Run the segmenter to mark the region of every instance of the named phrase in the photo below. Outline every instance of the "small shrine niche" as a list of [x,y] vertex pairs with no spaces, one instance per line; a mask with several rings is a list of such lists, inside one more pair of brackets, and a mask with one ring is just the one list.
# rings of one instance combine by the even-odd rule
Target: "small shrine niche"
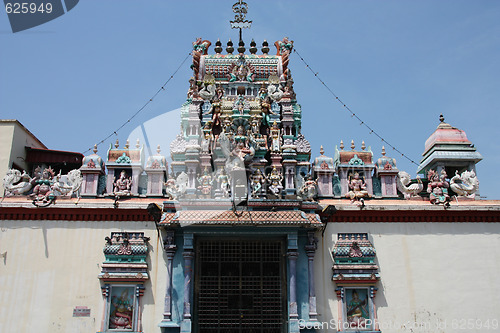
[[102,293],[104,297],[105,305],[104,317],[102,323],[101,332],[142,332],[141,317],[141,299],[144,293],[144,282],[149,279],[148,272],[148,266],[146,262],[148,251],[147,243],[149,238],[144,236],[143,232],[112,232],[110,237],[106,237],[106,244],[103,250],[106,259],[102,265],[102,270],[98,278],[103,282],[102,289]]
[[84,157],[82,161],[82,166],[79,168],[83,178],[83,180],[80,193],[82,197],[94,197],[102,193],[99,193],[100,183],[104,183],[103,178],[105,174],[105,166],[103,161],[101,157],[97,153],[97,145],[94,145],[93,154]]
[[324,155],[324,150],[322,145],[320,151],[320,156],[315,158],[314,163],[313,170],[314,174],[313,177],[317,178],[318,190],[318,196],[321,197],[327,197],[325,198],[333,197],[333,176],[335,171],[333,158]]
[[135,148],[131,148],[128,139],[123,149],[119,147],[118,139],[113,147],[112,144],[108,150],[107,157],[106,168],[108,169],[108,173],[106,187],[107,194],[118,196],[137,195],[139,194],[139,177],[143,171],[144,157],[144,152],[143,147],[141,147],[138,140]]
[[353,201],[371,197],[373,196],[373,181],[372,177],[375,166],[373,162],[373,154],[369,146],[367,149],[363,140],[360,151],[355,150],[355,146],[354,141],[351,141],[351,151],[344,150],[344,145],[342,141],[340,145],[340,150],[336,147],[334,162],[337,168],[337,173],[340,180],[341,194],[342,197],[347,197]]
[[338,322],[338,330],[342,332],[363,331],[380,332],[377,322],[376,307],[374,301],[376,295],[377,289],[376,285],[379,279],[378,267],[375,261],[375,248],[368,238],[368,234],[364,233],[340,233],[332,253],[334,261],[332,279],[337,286],[336,291],[340,308]]
[[168,170],[168,164],[165,157],[160,154],[161,150],[158,144],[157,150],[157,154],[149,157],[145,167],[145,171],[147,175],[147,196],[163,196],[163,185],[166,179],[167,174]]
[[375,176],[379,178],[380,182],[380,193],[382,197],[394,198],[398,197],[397,188],[397,177],[399,171],[396,166],[396,159],[386,156],[385,147],[382,147],[382,156],[377,161],[375,165]]

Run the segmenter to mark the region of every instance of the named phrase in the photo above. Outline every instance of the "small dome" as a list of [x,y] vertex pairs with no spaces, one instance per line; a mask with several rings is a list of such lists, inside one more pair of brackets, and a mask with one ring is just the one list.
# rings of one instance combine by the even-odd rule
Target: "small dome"
[[320,156],[315,158],[314,163],[314,169],[315,171],[324,170],[333,170],[334,168],[334,163],[333,158],[324,155],[324,151],[323,146],[321,146],[320,151]]
[[425,149],[424,154],[437,144],[449,144],[470,145],[471,143],[467,138],[465,131],[459,129],[452,126],[444,121],[443,115],[440,115],[440,123],[437,128],[425,142]]
[[98,154],[97,156],[97,145],[94,145],[93,154],[85,156],[82,161],[82,167],[86,168],[90,168],[103,169],[104,167],[104,163],[102,159]]
[[382,147],[382,157],[379,158],[376,163],[376,168],[379,170],[393,170],[397,169],[396,162],[397,161],[393,158],[386,156],[385,147]]

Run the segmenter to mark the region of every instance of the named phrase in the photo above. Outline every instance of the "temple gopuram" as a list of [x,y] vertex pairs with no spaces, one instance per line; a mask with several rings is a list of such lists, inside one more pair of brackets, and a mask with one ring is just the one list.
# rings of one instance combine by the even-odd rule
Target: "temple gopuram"
[[294,43],[288,36],[274,42],[244,42],[241,29],[250,28],[246,3],[239,1],[232,7],[237,16],[230,24],[240,32],[238,43],[196,39],[192,44],[192,78],[187,77],[187,96],[181,98],[180,130],[170,147],[169,160],[158,147],[156,154],[146,155],[142,142],[111,143],[107,152],[94,151],[78,160],[79,167],[68,171],[51,162],[55,156],[70,155],[42,148],[29,148],[25,166],[9,165],[3,183],[5,193],[0,205],[0,332],[173,332],[216,333],[383,332],[486,332],[499,330],[500,288],[495,282],[499,274],[500,201],[480,199],[476,166],[483,158],[463,131],[447,123],[443,115],[425,127],[438,126],[426,142],[416,175],[398,169],[396,159],[387,155],[385,148],[376,153],[363,142],[333,136],[328,140],[339,142],[330,158],[321,146],[319,156],[311,156],[311,145],[302,132],[302,116],[310,116],[299,104],[300,97],[311,91],[295,91],[290,65]]

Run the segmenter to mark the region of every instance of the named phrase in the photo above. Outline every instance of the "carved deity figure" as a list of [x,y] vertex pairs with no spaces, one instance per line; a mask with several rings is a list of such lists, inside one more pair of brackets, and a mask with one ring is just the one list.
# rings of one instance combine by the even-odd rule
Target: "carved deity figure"
[[111,300],[111,310],[109,322],[109,328],[114,329],[125,329],[129,330],[133,328],[132,326],[133,322],[133,304],[132,298],[128,293],[128,289],[125,289],[119,297],[113,296]]
[[168,198],[173,200],[177,199],[178,193],[179,193],[175,178],[174,179],[171,175],[165,184],[166,188],[166,193]]
[[250,179],[250,186],[252,191],[251,195],[253,198],[257,198],[261,196],[262,194],[262,190],[266,180],[260,169],[257,168],[251,176]]
[[282,184],[283,178],[282,174],[275,168],[277,167],[273,167],[273,169],[269,175],[268,174],[269,188],[269,192],[273,195],[277,197],[279,197],[280,194],[283,188]]
[[309,175],[307,176],[306,176],[305,180],[301,187],[299,188],[298,195],[302,200],[311,201],[313,201],[315,197],[316,197],[318,193],[317,186],[317,182]]
[[218,176],[217,177],[217,183],[218,187],[222,192],[222,196],[223,198],[227,198],[229,197],[230,185],[230,180],[224,168],[222,168]]
[[271,149],[272,152],[280,152],[281,145],[280,130],[276,122],[274,122],[274,123],[271,129],[270,129]]
[[204,153],[210,153],[212,141],[213,140],[212,135],[210,131],[210,123],[208,123],[205,125],[204,132],[204,136],[201,141],[201,152]]
[[191,98],[195,98],[199,96],[198,93],[198,84],[197,86],[196,81],[193,76],[189,81],[190,85],[189,91],[188,89],[187,97],[193,99]]
[[49,204],[56,198],[52,190],[53,179],[54,175],[54,171],[49,167],[49,168],[44,169],[42,173],[38,167],[35,171],[35,177],[32,181],[32,184],[36,184],[31,195],[30,194],[29,198],[33,199],[33,203],[38,206],[38,205],[42,205]]
[[346,195],[346,197],[351,199],[351,203],[353,203],[357,200],[361,200],[361,202],[364,197],[369,197],[369,194],[367,190],[365,182],[360,177],[359,173],[354,173],[354,174],[350,180],[348,185],[350,190]]
[[130,190],[131,192],[132,181],[131,177],[127,177],[125,170],[122,170],[118,179],[115,180],[114,185],[114,195],[118,197],[121,196],[130,196],[131,194]]
[[204,171],[202,176],[198,178],[198,180],[199,184],[198,189],[200,192],[202,197],[207,198],[209,198],[211,193],[212,187],[212,176],[211,176],[207,167],[205,167]]
[[270,126],[270,115],[275,115],[275,114],[271,109],[272,99],[268,96],[266,91],[266,97],[260,100],[261,109],[262,113],[261,112],[262,120],[262,124],[265,126]]
[[289,61],[289,56],[293,48],[293,41],[288,40],[288,37],[284,37],[282,41],[277,41],[276,40],[275,45],[277,49],[277,55],[281,55],[282,57],[282,65],[283,71],[286,71]]
[[193,53],[192,51],[193,62],[192,66],[195,76],[195,78],[198,78],[198,76],[200,64],[201,55],[206,55],[209,47],[211,44],[211,42],[207,40],[202,40],[202,38],[197,38],[195,42],[193,42]]
[[450,198],[448,194],[449,183],[446,180],[446,173],[444,168],[441,173],[441,177],[433,170],[428,171],[428,178],[429,182],[427,187],[427,191],[430,195],[429,196],[430,203],[438,205],[439,204],[449,205]]

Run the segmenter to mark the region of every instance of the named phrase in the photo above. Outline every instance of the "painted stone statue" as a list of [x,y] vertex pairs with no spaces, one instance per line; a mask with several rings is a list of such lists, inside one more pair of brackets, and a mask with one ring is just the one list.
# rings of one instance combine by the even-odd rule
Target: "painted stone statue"
[[429,197],[430,203],[435,205],[442,204],[446,206],[450,206],[449,205],[450,198],[448,192],[449,184],[446,180],[446,173],[444,169],[443,169],[440,177],[435,170],[430,170],[428,173],[428,178],[429,182],[427,188],[427,192],[429,193]]
[[465,197],[474,198],[477,191],[479,187],[479,181],[476,176],[474,171],[465,171],[459,174],[457,169],[455,176],[450,179],[450,187],[458,196]]
[[53,182],[52,179],[54,176],[54,171],[50,167],[40,171],[40,167],[35,170],[35,177],[32,182],[35,186],[32,193],[29,198],[33,199],[33,204],[37,206],[47,206],[51,204],[55,200],[55,196],[52,190],[52,186]]
[[417,179],[417,183],[411,184],[411,177],[408,173],[404,171],[399,171],[397,178],[397,187],[399,191],[403,194],[405,199],[409,199],[413,197],[418,197],[418,194],[423,190],[423,186],[422,182],[418,176]]
[[188,178],[187,174],[185,172],[181,172],[177,177],[178,178],[175,178],[171,175],[165,184],[166,189],[165,189],[167,197],[173,200],[177,200],[185,194],[187,190]]
[[27,193],[33,186],[32,182],[32,178],[23,170],[22,174],[19,170],[14,169],[10,169],[4,177],[3,181],[5,192],[5,196],[20,195]]
[[283,178],[282,174],[275,168],[277,167],[273,167],[273,169],[267,178],[270,185],[269,186],[269,192],[274,196],[278,198],[279,198],[280,195],[283,188],[282,184]]
[[318,194],[317,183],[310,175],[307,175],[302,185],[299,189],[297,194],[300,199],[307,201],[314,201]]
[[254,172],[250,177],[250,181],[251,193],[252,198],[258,198],[262,196],[263,194],[263,188],[265,184],[266,180],[265,176],[262,174],[261,170],[257,168]]
[[346,197],[351,199],[351,203],[353,203],[357,200],[363,201],[365,197],[369,197],[369,194],[367,190],[365,182],[360,177],[359,173],[356,172],[352,177],[349,182],[349,187],[350,191],[346,194]]
[[114,189],[113,194],[118,198],[122,196],[129,196],[131,195],[131,191],[132,181],[131,177],[127,177],[125,170],[122,170],[118,179],[115,180],[114,185]]
[[222,199],[223,198],[228,198],[230,193],[230,180],[224,168],[222,168],[218,176],[217,177],[217,183],[218,191],[220,191]]
[[212,189],[212,177],[209,172],[208,168],[205,168],[202,176],[198,178],[198,180],[199,184],[198,189],[202,198],[210,198],[211,193]]
[[133,322],[133,296],[129,294],[129,288],[125,288],[119,296],[112,296],[111,303],[111,309],[109,323],[109,329],[120,329],[131,330]]

